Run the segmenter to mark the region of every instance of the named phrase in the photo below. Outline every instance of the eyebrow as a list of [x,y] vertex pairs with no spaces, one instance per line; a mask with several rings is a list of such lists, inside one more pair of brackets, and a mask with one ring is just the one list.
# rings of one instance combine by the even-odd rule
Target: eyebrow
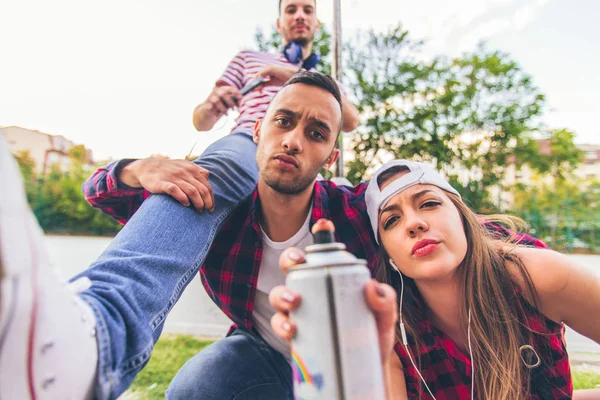
[[[308,120],[312,123],[319,126],[320,127],[325,130],[327,130],[327,134],[328,133],[332,131],[330,127],[327,123],[322,120],[315,117],[309,117]],[[295,119],[299,119],[301,118],[301,114],[288,109],[283,108],[276,110],[276,113],[280,113],[288,115],[294,117]]]
[[[428,189],[425,189],[412,195],[412,197],[413,201],[418,199],[422,197],[426,194],[430,192],[436,193],[432,190]],[[395,204],[390,204],[392,205],[387,206],[381,211],[380,215],[384,213],[385,212],[401,208],[399,206]]]
[[320,127],[328,132],[331,132],[331,129],[327,123],[315,117],[309,117],[309,121]]

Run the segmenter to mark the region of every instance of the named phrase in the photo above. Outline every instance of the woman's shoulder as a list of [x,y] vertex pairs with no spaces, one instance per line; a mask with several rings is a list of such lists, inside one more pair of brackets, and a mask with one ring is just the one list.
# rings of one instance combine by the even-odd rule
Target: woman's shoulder
[[[508,254],[516,256],[507,264],[513,280],[521,290],[524,297],[530,305],[534,305],[545,317],[557,323],[564,322],[564,307],[575,297],[573,295],[589,273],[574,263],[566,256],[553,250],[522,247],[516,247],[506,250]],[[528,290],[527,276],[532,283],[533,294]],[[524,275],[519,267],[518,263],[520,263],[526,275]]]
[[516,260],[508,262],[509,271],[513,279],[519,286],[522,290],[527,291],[526,282],[517,264],[519,261],[532,281],[537,296],[551,296],[560,293],[568,283],[569,277],[572,272],[572,264],[566,256],[553,250],[517,246],[503,249],[507,254],[516,256]]

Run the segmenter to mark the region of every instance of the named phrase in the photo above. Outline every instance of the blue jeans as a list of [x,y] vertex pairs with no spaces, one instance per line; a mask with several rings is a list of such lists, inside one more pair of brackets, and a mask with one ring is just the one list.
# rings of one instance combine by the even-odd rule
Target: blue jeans
[[222,400],[268,400],[293,399],[292,371],[289,362],[278,352],[272,348],[260,338],[242,329],[236,329],[233,334],[209,346],[192,358],[182,367],[173,380],[166,394],[167,400],[187,400],[191,399]]
[[167,315],[204,262],[216,234],[224,222],[239,203],[253,192],[258,176],[255,154],[256,146],[251,137],[243,133],[230,134],[213,144],[194,162],[210,171],[209,180],[214,192],[215,211],[198,213],[191,207],[184,207],[167,195],[154,195],[147,199],[141,207],[113,240],[96,262],[73,279],[85,276],[91,280],[92,287],[80,295],[92,307],[97,320],[97,336],[99,356],[98,367],[98,379],[95,397],[102,399],[114,399],[128,388],[134,378],[149,360],[153,348],[160,335]]

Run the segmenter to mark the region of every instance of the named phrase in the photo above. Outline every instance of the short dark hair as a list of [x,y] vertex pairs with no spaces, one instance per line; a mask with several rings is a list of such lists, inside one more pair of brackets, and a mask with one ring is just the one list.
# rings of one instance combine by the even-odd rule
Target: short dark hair
[[300,83],[321,88],[332,94],[340,105],[340,109],[342,106],[341,93],[338,85],[332,77],[315,71],[302,71],[293,75],[288,81],[284,83],[283,88],[295,84]]
[[[282,0],[279,0],[278,5],[278,15],[281,15],[281,6]],[[315,4],[315,8],[316,10],[317,0],[313,0]]]
[[377,178],[377,184],[380,189],[383,184],[392,177],[401,172],[410,171],[410,167],[403,165],[395,165],[380,174]]
[[333,95],[340,107],[342,117],[342,121],[340,121],[340,131],[343,124],[343,113],[341,92],[337,83],[332,77],[315,71],[302,71],[295,74],[284,84],[282,88],[299,83],[320,88],[325,90]]

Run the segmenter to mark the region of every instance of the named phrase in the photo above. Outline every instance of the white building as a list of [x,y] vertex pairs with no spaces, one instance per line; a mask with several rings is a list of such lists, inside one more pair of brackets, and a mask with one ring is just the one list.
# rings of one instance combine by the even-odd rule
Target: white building
[[[61,169],[66,170],[70,167],[70,160],[68,156],[69,150],[77,144],[60,135],[53,135],[34,130],[14,126],[0,127],[12,153],[16,155],[21,152],[27,151],[34,161],[36,172],[45,174],[50,166],[54,164],[60,165]],[[93,162],[92,151],[87,149],[87,154],[88,164],[92,166]]]

